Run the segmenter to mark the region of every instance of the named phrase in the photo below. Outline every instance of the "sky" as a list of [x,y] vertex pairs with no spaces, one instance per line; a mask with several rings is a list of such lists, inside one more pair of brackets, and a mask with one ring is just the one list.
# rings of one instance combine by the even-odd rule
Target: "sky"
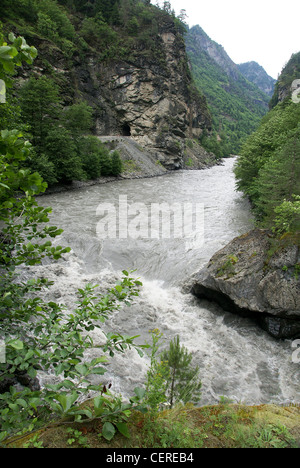
[[[190,27],[199,24],[209,37],[216,42],[222,45],[229,56],[236,64],[252,61],[258,62],[267,72],[271,76],[276,79],[290,58],[292,54],[300,51],[300,0],[247,0],[170,0],[172,7],[178,16],[180,10],[185,9],[188,16],[187,22]],[[152,4],[162,4],[164,0],[152,0]]]

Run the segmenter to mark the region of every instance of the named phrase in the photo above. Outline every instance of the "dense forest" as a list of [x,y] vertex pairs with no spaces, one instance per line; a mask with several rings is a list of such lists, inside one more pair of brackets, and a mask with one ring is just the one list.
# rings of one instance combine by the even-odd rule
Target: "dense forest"
[[300,74],[300,53],[293,55],[279,77],[271,103],[271,111],[263,118],[259,127],[248,139],[242,148],[241,153],[236,169],[238,188],[244,192],[251,200],[257,217],[263,226],[272,227],[280,232],[299,231],[300,227],[300,105],[292,99],[292,83]]

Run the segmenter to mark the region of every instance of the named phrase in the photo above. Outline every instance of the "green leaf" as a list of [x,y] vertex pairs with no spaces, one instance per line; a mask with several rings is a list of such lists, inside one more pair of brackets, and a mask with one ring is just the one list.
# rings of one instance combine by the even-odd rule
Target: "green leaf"
[[102,395],[98,395],[100,396],[95,397],[93,401],[94,403],[94,410],[96,417],[97,417],[101,416],[104,410],[104,407],[105,399]]
[[8,433],[5,431],[3,432],[1,432],[0,435],[0,443],[2,441],[7,437]]
[[87,365],[83,364],[77,364],[75,367],[76,371],[81,375],[83,376],[87,375],[89,371]]
[[42,400],[38,398],[32,398],[30,399],[29,400],[29,405],[35,409],[37,412],[37,407],[42,405]]
[[134,390],[134,392],[141,401],[144,397],[146,392],[146,390],[142,388],[136,387]]
[[64,412],[65,413],[69,411],[72,406],[78,398],[78,394],[75,392],[71,394],[73,395],[68,395],[60,394],[56,395],[55,399],[60,403]]
[[109,422],[106,422],[103,426],[102,432],[102,436],[107,440],[109,441],[112,440],[116,432],[114,425]]
[[16,39],[15,35],[11,32],[10,32],[8,36],[9,41],[13,43]]
[[130,435],[128,427],[126,423],[116,423],[116,426],[118,430],[121,434],[127,438],[130,438]]
[[98,367],[93,369],[89,372],[92,374],[95,375],[103,375],[108,371],[104,368],[102,367]]
[[8,344],[8,346],[9,346],[17,350],[22,350],[24,347],[24,345],[22,341],[17,339],[12,341],[11,340]]

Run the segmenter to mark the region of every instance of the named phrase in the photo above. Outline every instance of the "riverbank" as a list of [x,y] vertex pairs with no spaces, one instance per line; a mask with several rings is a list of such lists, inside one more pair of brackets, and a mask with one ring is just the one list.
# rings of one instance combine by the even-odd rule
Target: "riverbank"
[[[110,151],[118,151],[123,165],[123,169],[122,174],[116,177],[100,177],[94,180],[82,181],[74,181],[67,185],[60,184],[56,186],[49,187],[43,195],[46,195],[77,190],[97,185],[101,185],[113,182],[134,179],[145,179],[163,176],[175,172],[165,168],[158,159],[156,159],[155,154],[140,146],[134,139],[127,137],[99,137],[102,143],[106,145]],[[184,153],[182,168],[175,171],[185,170],[201,170],[210,168],[216,165],[223,165],[223,159],[218,159],[211,153],[206,152],[196,141],[191,141],[186,146]]]
[[299,250],[300,242],[299,233],[286,234],[280,238],[276,237],[270,230],[254,229],[234,239],[222,249],[214,254],[207,265],[196,274],[191,292],[200,299],[208,299],[218,304],[225,310],[254,320],[275,339],[296,339],[300,337],[300,290],[299,275],[300,255]]
[[[253,228],[250,206],[240,193],[235,191],[235,178],[232,170],[236,159],[225,159],[222,166],[216,166],[208,170],[175,171],[162,177],[147,179],[128,180],[71,192],[50,195],[39,202],[52,208],[50,223],[64,230],[59,240],[59,245],[71,247],[72,251],[58,264],[46,264],[36,268],[37,274],[53,281],[53,286],[47,290],[46,300],[66,304],[67,310],[73,310],[77,290],[86,282],[101,285],[101,291],[109,290],[120,278],[120,272],[133,270],[143,284],[140,295],[132,306],[115,315],[107,324],[109,331],[118,330],[129,336],[140,335],[140,342],[149,341],[149,329],[158,328],[163,334],[166,342],[179,335],[182,343],[193,353],[195,364],[201,366],[202,405],[217,404],[222,394],[235,402],[242,401],[249,405],[274,403],[282,404],[299,403],[299,366],[292,362],[293,349],[290,340],[280,341],[276,340],[250,320],[225,311],[219,306],[182,292],[184,286],[191,278],[194,273],[205,267],[213,255],[239,235],[249,232]],[[203,239],[196,236],[192,245],[183,239],[163,238],[151,238],[135,239],[132,235],[132,218],[136,219],[137,203],[143,202],[144,208],[138,218],[141,225],[151,225],[151,207],[153,203],[184,204],[191,200],[196,205],[203,206],[205,227]],[[148,361],[136,355],[128,354],[120,356],[116,355],[111,365],[109,378],[115,391],[129,398],[135,386],[143,386]],[[120,206],[120,195],[127,197],[128,217],[128,237],[124,239],[99,239],[96,229],[102,219],[102,206],[112,206],[118,216]]]
[[167,449],[182,448],[300,448],[300,406],[288,406],[284,407],[273,405],[247,406],[240,404],[229,404],[225,402],[218,405],[197,408],[190,405],[179,407],[161,412],[153,418],[139,412],[133,412],[127,421],[128,434],[127,438],[119,432],[109,443],[101,434],[102,426],[100,420],[84,423],[53,422],[47,428],[8,442],[6,446],[10,448],[21,448],[25,446],[45,448],[91,448],[114,449],[117,456],[119,449],[125,449],[162,448]]
[[[299,368],[292,360],[293,349],[288,341],[278,342],[249,321],[229,313],[224,313],[223,309],[181,292],[182,281],[209,261],[212,255],[240,233],[249,231],[251,225],[248,204],[235,189],[235,181],[232,169],[234,162],[233,158],[207,171],[195,171],[173,172],[160,179],[125,181],[122,186],[130,204],[142,201],[147,206],[154,202],[185,203],[188,199],[205,206],[205,242],[192,249],[186,249],[184,242],[170,239],[135,239],[99,241],[95,228],[99,220],[96,215],[100,203],[117,203],[120,195],[120,185],[112,183],[108,190],[95,188],[49,196],[47,202],[53,209],[52,217],[54,224],[65,229],[59,244],[71,246],[72,250],[62,261],[33,267],[40,277],[46,277],[54,283],[47,291],[46,301],[61,302],[69,312],[74,310],[77,290],[85,283],[99,284],[103,292],[110,290],[119,279],[121,269],[134,270],[143,283],[140,294],[132,305],[114,314],[106,324],[106,332],[118,331],[129,336],[140,335],[140,342],[149,341],[149,329],[157,328],[162,332],[166,343],[179,334],[182,342],[193,355],[195,364],[200,366],[202,386],[201,408],[186,407],[176,412],[162,412],[153,422],[152,430],[146,430],[143,415],[131,415],[129,422],[131,440],[118,435],[110,444],[99,438],[101,426],[97,420],[89,425],[59,424],[38,434],[37,442],[49,447],[78,447],[80,432],[87,445],[99,448],[154,447],[150,434],[157,434],[156,428],[161,429],[162,437],[156,443],[166,447],[251,447],[262,446],[273,447],[278,444],[290,444],[291,437],[299,441],[300,414],[298,410],[292,412],[293,423],[285,416],[290,407],[298,409],[297,405],[288,406],[289,402],[299,403]],[[130,351],[123,354],[116,353],[110,364],[104,383],[113,385],[111,390],[127,399],[133,394],[133,388],[145,386],[145,377],[148,367],[148,359]],[[52,383],[51,375],[43,375],[42,385]],[[68,426],[73,431],[79,431],[79,436],[73,437],[66,430]],[[102,335],[94,334],[95,343],[102,339]],[[257,417],[268,412],[263,423]],[[237,403],[233,405],[223,404],[229,400]],[[26,444],[35,435],[27,435]]]

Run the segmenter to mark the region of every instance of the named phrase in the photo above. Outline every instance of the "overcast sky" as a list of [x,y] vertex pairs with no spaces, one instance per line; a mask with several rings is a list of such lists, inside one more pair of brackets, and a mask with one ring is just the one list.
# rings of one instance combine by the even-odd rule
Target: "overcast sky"
[[[232,60],[237,64],[250,61],[255,61],[262,65],[270,76],[277,79],[278,75],[293,53],[300,51],[300,0],[247,0],[169,0],[177,15],[181,9],[185,9],[188,16],[187,21],[190,27],[199,24],[212,40],[222,45]],[[152,0],[153,4],[157,4],[156,0]],[[157,0],[162,4],[164,0]]]

